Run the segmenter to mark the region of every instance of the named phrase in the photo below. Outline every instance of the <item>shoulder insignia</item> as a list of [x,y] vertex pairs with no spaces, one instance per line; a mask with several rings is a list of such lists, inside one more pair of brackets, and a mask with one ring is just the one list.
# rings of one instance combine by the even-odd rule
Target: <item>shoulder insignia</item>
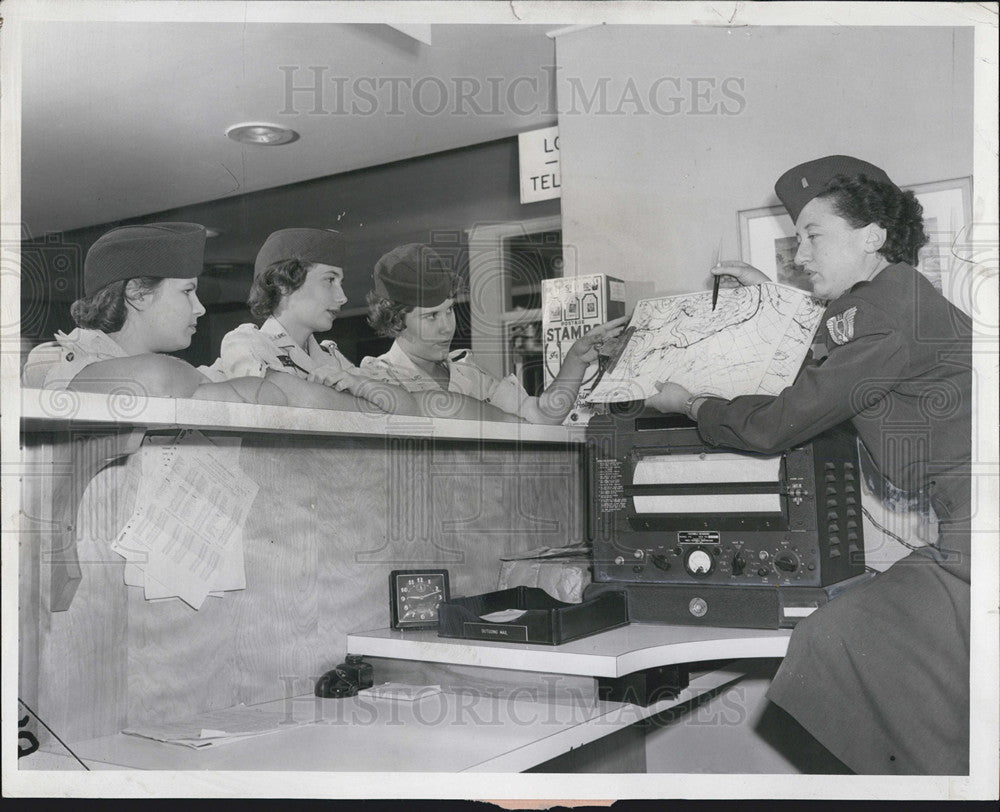
[[841,313],[828,319],[826,323],[827,329],[831,338],[836,344],[841,345],[845,344],[853,339],[854,335],[854,321],[857,309],[855,305]]

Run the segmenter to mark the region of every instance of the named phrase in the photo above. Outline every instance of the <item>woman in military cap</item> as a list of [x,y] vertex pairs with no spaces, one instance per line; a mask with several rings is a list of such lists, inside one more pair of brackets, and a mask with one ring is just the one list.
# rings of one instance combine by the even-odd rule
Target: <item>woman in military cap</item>
[[530,397],[513,375],[500,380],[477,365],[468,350],[450,350],[455,328],[454,302],[459,289],[457,277],[443,267],[442,259],[428,246],[413,242],[396,248],[381,257],[374,269],[375,291],[368,293],[369,323],[380,335],[395,338],[389,351],[378,357],[366,357],[361,364],[362,371],[415,392],[443,390],[462,394],[491,405],[502,412],[534,423],[561,424],[574,404],[586,369],[595,360],[602,342],[619,335],[627,319],[621,318],[597,327],[576,341],[570,349],[555,380],[539,397]]
[[[270,233],[257,255],[248,303],[251,313],[261,324],[244,324],[229,332],[221,341],[220,358],[211,369],[227,378],[253,377],[262,378],[271,373],[282,373],[359,397],[388,412],[415,414],[419,411],[413,396],[402,389],[369,379],[339,351],[334,341],[317,341],[315,334],[330,330],[340,309],[348,301],[342,286],[346,250],[342,237],[334,230],[311,228],[289,228]],[[339,396],[347,402],[349,395]]]
[[332,340],[317,341],[316,334],[330,330],[342,306],[348,301],[342,285],[346,257],[345,242],[336,231],[311,228],[290,228],[271,233],[257,254],[248,304],[252,314],[261,324],[242,324],[222,338],[219,358],[212,370],[229,378],[283,374],[338,390],[330,394],[348,400],[349,393],[391,413],[444,417],[497,419],[494,410],[485,415],[479,405],[459,395],[430,399],[422,393],[412,393],[391,381],[371,377],[344,356]]
[[[765,453],[782,451],[849,420],[881,475],[894,487],[926,495],[940,523],[937,543],[919,548],[871,580],[828,603],[795,626],[788,652],[767,694],[850,768],[858,773],[964,774],[969,768],[969,642],[971,399],[971,320],[951,304],[914,267],[918,251],[926,242],[921,207],[912,192],[901,191],[880,168],[848,156],[829,156],[794,167],[779,178],[774,188],[795,224],[799,243],[794,262],[803,267],[816,296],[829,301],[813,346],[822,348],[778,396],[750,395],[727,400],[692,393],[673,383],[662,384],[648,403],[663,412],[681,412],[696,420],[701,437],[709,444]],[[742,264],[712,269],[750,285],[768,280],[759,270]]]
[[125,390],[146,396],[179,397],[286,405],[306,405],[318,408],[359,409],[356,399],[321,386],[289,378],[237,377],[229,381],[213,367],[195,367],[167,354],[188,347],[205,310],[197,296],[198,277],[202,270],[206,230],[198,224],[169,222],[119,227],[101,236],[88,251],[84,265],[84,297],[72,303],[71,314],[78,327],[68,334],[57,332],[55,341],[41,345],[30,352],[23,372],[24,385],[48,388],[69,388],[93,391]]

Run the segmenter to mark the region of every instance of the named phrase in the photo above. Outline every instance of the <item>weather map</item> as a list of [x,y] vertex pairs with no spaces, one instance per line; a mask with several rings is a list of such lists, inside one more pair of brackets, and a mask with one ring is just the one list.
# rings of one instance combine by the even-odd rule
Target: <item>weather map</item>
[[589,402],[619,402],[644,399],[656,393],[656,382],[672,381],[694,393],[713,395],[729,399],[744,394],[777,394],[796,378],[824,311],[824,304],[801,290],[775,283],[721,289],[714,312],[709,291],[639,301],[630,323],[621,353],[590,393]]

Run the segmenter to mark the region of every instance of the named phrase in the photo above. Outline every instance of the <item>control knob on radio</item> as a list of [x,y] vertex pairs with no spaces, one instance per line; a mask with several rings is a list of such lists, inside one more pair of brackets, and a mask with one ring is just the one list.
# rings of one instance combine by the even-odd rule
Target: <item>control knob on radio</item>
[[794,554],[786,551],[779,554],[775,557],[774,562],[775,567],[783,572],[790,573],[795,572],[798,567],[798,560]]
[[689,572],[693,575],[701,576],[709,574],[713,568],[714,563],[714,559],[706,550],[697,548],[690,551],[685,560],[685,566]]
[[742,555],[741,553],[737,553],[732,559],[731,566],[732,574],[736,576],[742,575],[746,569],[747,563],[746,559]]
[[651,559],[652,563],[659,569],[666,571],[671,569],[671,565],[666,556],[659,554],[652,554]]

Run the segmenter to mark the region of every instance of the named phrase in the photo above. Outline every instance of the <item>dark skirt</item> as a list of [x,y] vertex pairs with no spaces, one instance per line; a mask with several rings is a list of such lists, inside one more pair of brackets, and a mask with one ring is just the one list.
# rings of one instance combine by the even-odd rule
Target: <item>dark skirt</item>
[[968,518],[935,503],[941,523],[938,546],[946,551],[944,564],[936,551],[913,552],[870,581],[840,596],[796,625],[787,653],[766,696],[798,720],[827,749],[858,774],[894,774],[963,775],[969,771],[969,649],[970,615]]

